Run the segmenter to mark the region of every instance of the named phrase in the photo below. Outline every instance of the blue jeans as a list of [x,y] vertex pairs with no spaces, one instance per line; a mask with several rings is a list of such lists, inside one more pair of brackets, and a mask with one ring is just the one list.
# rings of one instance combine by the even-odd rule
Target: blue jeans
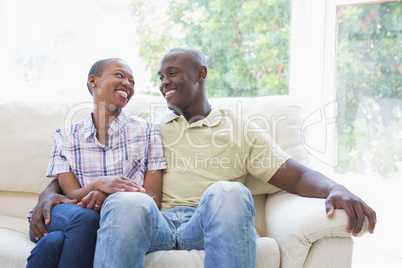
[[51,223],[46,227],[49,233],[37,242],[30,232],[30,239],[37,244],[28,258],[28,263],[27,267],[39,267],[43,268],[58,267],[92,267],[95,248],[97,231],[99,227],[99,213],[89,209],[79,207],[75,204],[60,204],[53,207],[51,211]]
[[255,206],[250,192],[243,184],[223,181],[214,184],[206,190],[197,208],[184,206],[180,206],[165,210],[160,212],[152,199],[147,194],[122,192],[110,195],[106,200],[102,208],[95,255],[94,267],[144,267],[145,253],[160,250],[170,250],[174,249],[189,250],[205,250],[204,267],[213,268],[219,267],[238,268],[254,267],[256,259],[256,233],[254,225]]

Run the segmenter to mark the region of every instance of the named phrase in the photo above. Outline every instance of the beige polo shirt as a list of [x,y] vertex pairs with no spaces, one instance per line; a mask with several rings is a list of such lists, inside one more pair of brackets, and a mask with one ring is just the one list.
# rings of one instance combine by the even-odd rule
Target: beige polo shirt
[[162,134],[163,149],[168,169],[164,171],[163,178],[162,210],[176,206],[197,206],[205,190],[214,183],[222,180],[245,183],[245,179],[248,173],[267,183],[278,169],[290,156],[283,151],[272,139],[269,135],[251,121],[237,117],[232,111],[223,109],[213,109],[206,118],[189,124],[185,118],[169,111],[158,116],[155,120]]

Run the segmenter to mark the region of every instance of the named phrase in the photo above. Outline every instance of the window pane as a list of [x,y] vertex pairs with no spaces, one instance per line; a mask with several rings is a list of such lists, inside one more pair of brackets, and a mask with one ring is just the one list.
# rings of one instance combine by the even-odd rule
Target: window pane
[[193,0],[148,1],[136,0],[86,0],[80,1],[58,0],[1,0],[0,40],[2,88],[14,88],[18,84],[18,94],[6,94],[1,101],[14,100],[39,101],[50,98],[55,101],[78,100],[92,101],[85,86],[87,73],[92,63],[99,59],[109,57],[119,57],[125,60],[132,66],[136,83],[136,93],[159,95],[157,72],[156,68],[163,52],[172,47],[185,45],[199,48],[206,54],[210,63],[210,70],[208,80],[208,97],[275,95],[288,93],[291,0],[255,0],[251,1]]
[[160,58],[167,48],[178,46],[189,46],[198,48],[205,53],[210,66],[207,91],[208,97],[273,95],[288,93],[291,0],[254,0],[248,1],[236,0],[232,1],[212,0],[170,0],[168,9],[158,1],[132,0],[132,9],[136,20],[141,49],[139,54],[149,65],[155,84],[159,84],[159,79],[156,74]]
[[388,175],[386,177],[398,177],[402,171],[402,54],[402,18],[402,3],[398,1],[381,3],[360,5],[339,6],[337,10],[338,26],[337,61],[337,94],[339,102],[339,164],[336,171],[340,173],[351,171],[366,174]]
[[138,56],[138,49],[135,31],[135,23],[129,9],[129,0],[84,0],[80,1],[60,0],[1,0],[0,45],[2,59],[0,63],[1,71],[2,90],[8,89],[7,93],[2,95],[1,101],[13,100],[30,101],[41,101],[45,100],[60,101],[92,101],[91,97],[86,87],[87,74],[92,64],[99,59],[111,57],[118,57],[127,61],[133,70],[136,82],[136,93],[151,87],[149,75],[145,70],[142,60]]

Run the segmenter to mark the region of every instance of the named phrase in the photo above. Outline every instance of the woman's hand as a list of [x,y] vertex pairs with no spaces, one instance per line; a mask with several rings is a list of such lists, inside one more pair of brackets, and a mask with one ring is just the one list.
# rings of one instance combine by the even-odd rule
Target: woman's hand
[[131,192],[145,192],[146,190],[141,186],[123,176],[105,176],[100,178],[94,182],[94,188],[95,190],[99,190],[107,194],[111,194],[117,192],[122,192],[126,191]]
[[84,208],[92,209],[98,212],[100,212],[101,209],[105,200],[109,195],[99,190],[95,190],[90,192],[83,198],[81,202],[78,203],[78,206],[80,206]]

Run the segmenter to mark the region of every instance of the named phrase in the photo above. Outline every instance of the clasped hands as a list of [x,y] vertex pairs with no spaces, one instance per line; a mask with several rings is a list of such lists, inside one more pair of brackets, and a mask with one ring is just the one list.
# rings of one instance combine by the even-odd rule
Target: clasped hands
[[94,190],[89,192],[77,205],[86,208],[95,210],[100,211],[104,201],[109,195],[118,192],[145,192],[145,189],[141,186],[124,176],[105,176],[97,179],[94,183]]
[[72,200],[59,192],[61,192],[56,179],[51,183],[47,189],[41,193],[37,204],[33,212],[31,221],[30,222],[30,229],[33,236],[38,240],[48,233],[45,225],[50,224],[51,216],[50,212],[53,206],[60,204],[76,204],[82,207],[95,210],[99,212],[105,200],[110,194],[118,192],[145,192],[145,189],[141,186],[123,176],[106,176],[104,177],[100,177],[95,183],[95,190],[90,191],[79,203],[76,199]]

